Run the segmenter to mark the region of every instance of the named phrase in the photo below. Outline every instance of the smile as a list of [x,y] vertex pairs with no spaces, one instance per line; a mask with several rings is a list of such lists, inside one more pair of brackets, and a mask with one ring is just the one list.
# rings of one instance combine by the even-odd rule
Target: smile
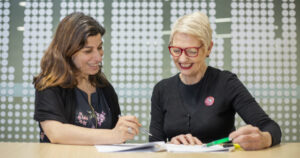
[[94,67],[99,66],[99,64],[98,63],[92,64],[88,63],[89,66]]
[[99,64],[88,64],[88,65],[90,68],[95,70],[99,68]]
[[183,69],[189,69],[194,65],[192,64],[179,64],[180,68]]

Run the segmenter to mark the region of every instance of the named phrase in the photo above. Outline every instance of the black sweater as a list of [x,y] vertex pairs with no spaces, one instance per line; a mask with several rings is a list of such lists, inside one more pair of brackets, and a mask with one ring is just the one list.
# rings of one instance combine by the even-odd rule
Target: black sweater
[[225,137],[228,137],[231,132],[235,130],[234,122],[235,120],[235,115],[237,112],[246,123],[257,127],[261,130],[270,132],[272,139],[272,145],[280,144],[281,138],[281,130],[277,123],[271,119],[269,117],[262,109],[234,73],[226,71],[222,71],[216,68],[208,67],[202,79],[197,83],[193,85],[184,85],[179,78],[179,74],[167,79],[160,81],[154,88],[151,100],[151,115],[150,132],[155,136],[149,138],[149,141],[158,141],[157,137],[164,141],[180,134],[185,134],[190,133],[195,136],[204,143]]

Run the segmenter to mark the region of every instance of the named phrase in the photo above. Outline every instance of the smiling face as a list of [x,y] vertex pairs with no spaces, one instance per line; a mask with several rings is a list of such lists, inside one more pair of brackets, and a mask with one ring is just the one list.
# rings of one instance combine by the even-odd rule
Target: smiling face
[[89,36],[87,39],[85,46],[77,52],[72,56],[72,60],[75,65],[80,72],[80,76],[86,78],[88,78],[89,75],[94,75],[99,72],[100,68],[99,64],[101,64],[103,56],[104,51],[103,53],[102,44],[103,44],[101,35],[99,34],[98,34],[94,36]]
[[[209,56],[212,45],[208,47],[206,50],[204,46],[203,46],[199,49],[198,56],[194,57],[189,57],[184,53],[181,54],[181,56],[177,57],[172,56],[174,63],[181,73],[181,76],[186,79],[189,80],[201,79],[204,73],[203,70],[205,71],[207,66],[206,65],[205,60],[207,56]],[[193,47],[199,47],[204,44],[194,36],[184,33],[176,32],[173,37],[172,44],[170,45],[182,48]]]

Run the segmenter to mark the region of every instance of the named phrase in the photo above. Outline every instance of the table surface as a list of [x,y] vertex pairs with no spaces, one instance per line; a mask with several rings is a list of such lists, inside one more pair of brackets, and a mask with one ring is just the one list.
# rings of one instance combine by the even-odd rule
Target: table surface
[[6,158],[15,158],[19,157],[26,158],[46,157],[57,158],[61,157],[68,158],[66,157],[79,158],[90,157],[113,158],[133,158],[137,157],[148,158],[200,158],[235,158],[239,157],[246,158],[300,158],[300,143],[288,143],[282,144],[266,149],[255,151],[240,151],[217,153],[171,153],[167,152],[149,153],[99,153],[94,146],[67,145],[54,144],[46,143],[12,143],[0,142],[0,149],[1,157]]

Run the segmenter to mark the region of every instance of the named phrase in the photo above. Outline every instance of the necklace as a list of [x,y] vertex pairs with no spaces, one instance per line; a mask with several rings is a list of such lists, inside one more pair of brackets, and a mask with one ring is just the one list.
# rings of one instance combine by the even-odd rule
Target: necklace
[[88,104],[92,111],[92,116],[95,120],[96,124],[95,126],[97,129],[97,125],[98,123],[96,113],[94,108],[89,102],[87,97],[86,99],[81,89],[78,88],[81,95]]

